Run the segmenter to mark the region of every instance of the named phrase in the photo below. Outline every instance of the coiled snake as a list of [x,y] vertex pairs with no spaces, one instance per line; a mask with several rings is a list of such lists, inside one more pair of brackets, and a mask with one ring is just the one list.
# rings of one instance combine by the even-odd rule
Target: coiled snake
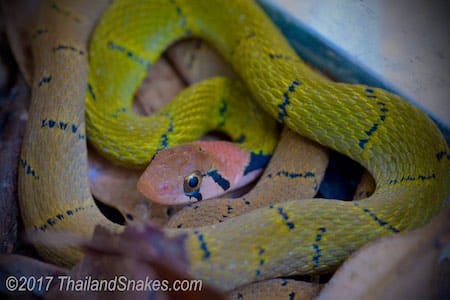
[[[215,225],[183,230],[167,230],[169,234],[188,233],[185,245],[191,264],[191,273],[227,290],[252,281],[284,275],[315,273],[337,266],[353,251],[368,241],[380,236],[420,226],[441,210],[448,194],[448,147],[437,127],[425,114],[399,97],[383,90],[362,85],[329,82],[312,73],[255,3],[247,0],[223,1],[152,0],[139,2],[123,0],[113,3],[100,23],[107,32],[123,32],[129,36],[132,25],[138,40],[145,36],[145,47],[152,57],[149,61],[141,60],[138,44],[121,45],[118,41],[104,39],[103,43],[117,60],[122,59],[130,66],[147,68],[172,41],[190,35],[202,37],[215,47],[234,68],[258,103],[273,117],[299,134],[347,155],[365,167],[374,177],[377,187],[371,197],[355,202],[332,201],[321,199],[291,201],[262,208]],[[101,85],[87,84],[87,42],[90,29],[96,21],[98,12],[105,3],[97,1],[89,3],[51,2],[44,4],[32,37],[35,66],[30,114],[21,155],[19,179],[21,213],[26,228],[33,236],[55,231],[66,231],[91,236],[96,223],[120,231],[119,226],[106,219],[93,202],[87,179],[87,170],[84,102],[86,94],[91,97],[104,84],[118,85],[117,78],[107,78]],[[76,249],[39,245],[38,250],[47,259],[62,264],[74,264],[81,256]]]

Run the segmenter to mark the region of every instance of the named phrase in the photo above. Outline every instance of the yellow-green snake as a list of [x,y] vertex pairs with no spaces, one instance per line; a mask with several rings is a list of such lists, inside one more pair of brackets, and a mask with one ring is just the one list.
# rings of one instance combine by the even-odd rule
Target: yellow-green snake
[[[377,237],[423,225],[444,206],[448,192],[448,146],[434,123],[421,111],[397,96],[378,88],[326,81],[311,71],[301,60],[259,7],[253,1],[243,0],[228,1],[216,0],[199,1],[175,0],[129,1],[115,1],[101,21],[106,31],[148,38],[147,47],[152,56],[150,63],[174,40],[189,35],[201,36],[217,49],[239,75],[255,99],[270,115],[299,134],[347,155],[365,167],[374,177],[377,187],[371,197],[355,202],[333,201],[318,199],[298,201],[294,199],[285,203],[270,205],[215,225],[183,230],[166,230],[170,234],[187,233],[185,246],[191,264],[190,273],[224,289],[230,289],[249,282],[280,276],[321,272],[337,266],[351,253],[365,243]],[[32,51],[35,64],[31,106],[19,166],[20,207],[26,230],[32,235],[45,237],[48,232],[62,231],[91,236],[95,225],[100,224],[118,232],[121,227],[107,220],[92,201],[87,178],[87,170],[84,103],[86,95],[108,85],[118,85],[123,78],[110,78],[87,89],[87,44],[90,30],[96,21],[99,11],[107,2],[95,1],[49,1],[44,4],[32,35]],[[39,253],[51,262],[69,265],[81,258],[79,250],[38,244]],[[108,62],[114,67],[116,61],[123,60],[132,67],[139,68],[139,46],[112,44],[113,60]],[[131,50],[134,54],[121,53],[120,47]],[[122,143],[119,136],[115,141]]]

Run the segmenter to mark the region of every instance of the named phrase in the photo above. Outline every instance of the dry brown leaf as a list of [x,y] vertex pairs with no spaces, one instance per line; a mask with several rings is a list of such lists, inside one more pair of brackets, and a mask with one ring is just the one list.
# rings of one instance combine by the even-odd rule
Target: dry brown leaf
[[177,73],[163,56],[153,65],[150,71],[138,90],[135,98],[134,109],[135,112],[140,115],[149,115],[157,111],[161,108],[177,95],[185,86],[183,79],[179,77]]
[[197,39],[190,40],[185,40],[177,43],[168,49],[166,55],[180,75],[187,82],[191,84],[209,78],[216,76],[235,77],[236,76],[229,65],[225,63],[224,59],[210,46],[204,41]]
[[318,299],[435,299],[450,299],[450,277],[440,277],[448,275],[450,264],[450,208],[448,208],[426,226],[408,233],[392,235],[376,241],[362,248],[341,266],[321,293]]
[[143,225],[138,227],[127,226],[122,234],[111,233],[101,227],[97,227],[92,240],[84,245],[85,255],[81,262],[76,265],[68,274],[68,278],[76,281],[87,282],[89,278],[97,280],[109,280],[113,282],[112,287],[119,288],[118,281],[127,282],[144,282],[143,290],[136,285],[136,290],[127,290],[126,293],[103,291],[97,292],[65,290],[64,279],[46,295],[45,299],[138,299],[179,299],[183,300],[194,299],[224,299],[222,294],[202,283],[201,290],[195,290],[179,292],[174,291],[162,292],[166,285],[161,282],[163,288],[152,285],[155,290],[144,290],[150,286],[146,284],[152,280],[167,280],[167,287],[172,287],[175,280],[188,280],[193,279],[183,271],[187,269],[188,263],[184,247],[184,236],[179,236],[172,238],[166,236],[161,230],[149,225]]

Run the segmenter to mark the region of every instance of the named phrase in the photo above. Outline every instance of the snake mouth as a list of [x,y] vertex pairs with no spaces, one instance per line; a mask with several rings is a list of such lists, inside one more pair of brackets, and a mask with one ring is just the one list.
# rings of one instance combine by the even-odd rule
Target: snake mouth
[[201,201],[203,198],[201,192],[200,194],[200,189],[198,189],[190,193],[185,193],[186,196],[189,197],[189,202],[192,203],[199,201]]

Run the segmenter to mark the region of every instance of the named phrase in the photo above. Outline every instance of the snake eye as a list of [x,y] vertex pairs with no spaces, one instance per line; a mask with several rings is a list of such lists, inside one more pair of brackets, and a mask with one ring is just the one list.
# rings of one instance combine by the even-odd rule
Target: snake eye
[[183,186],[185,194],[186,193],[190,193],[194,192],[199,189],[200,186],[202,181],[202,176],[200,171],[194,171],[194,172],[184,178],[184,182]]

